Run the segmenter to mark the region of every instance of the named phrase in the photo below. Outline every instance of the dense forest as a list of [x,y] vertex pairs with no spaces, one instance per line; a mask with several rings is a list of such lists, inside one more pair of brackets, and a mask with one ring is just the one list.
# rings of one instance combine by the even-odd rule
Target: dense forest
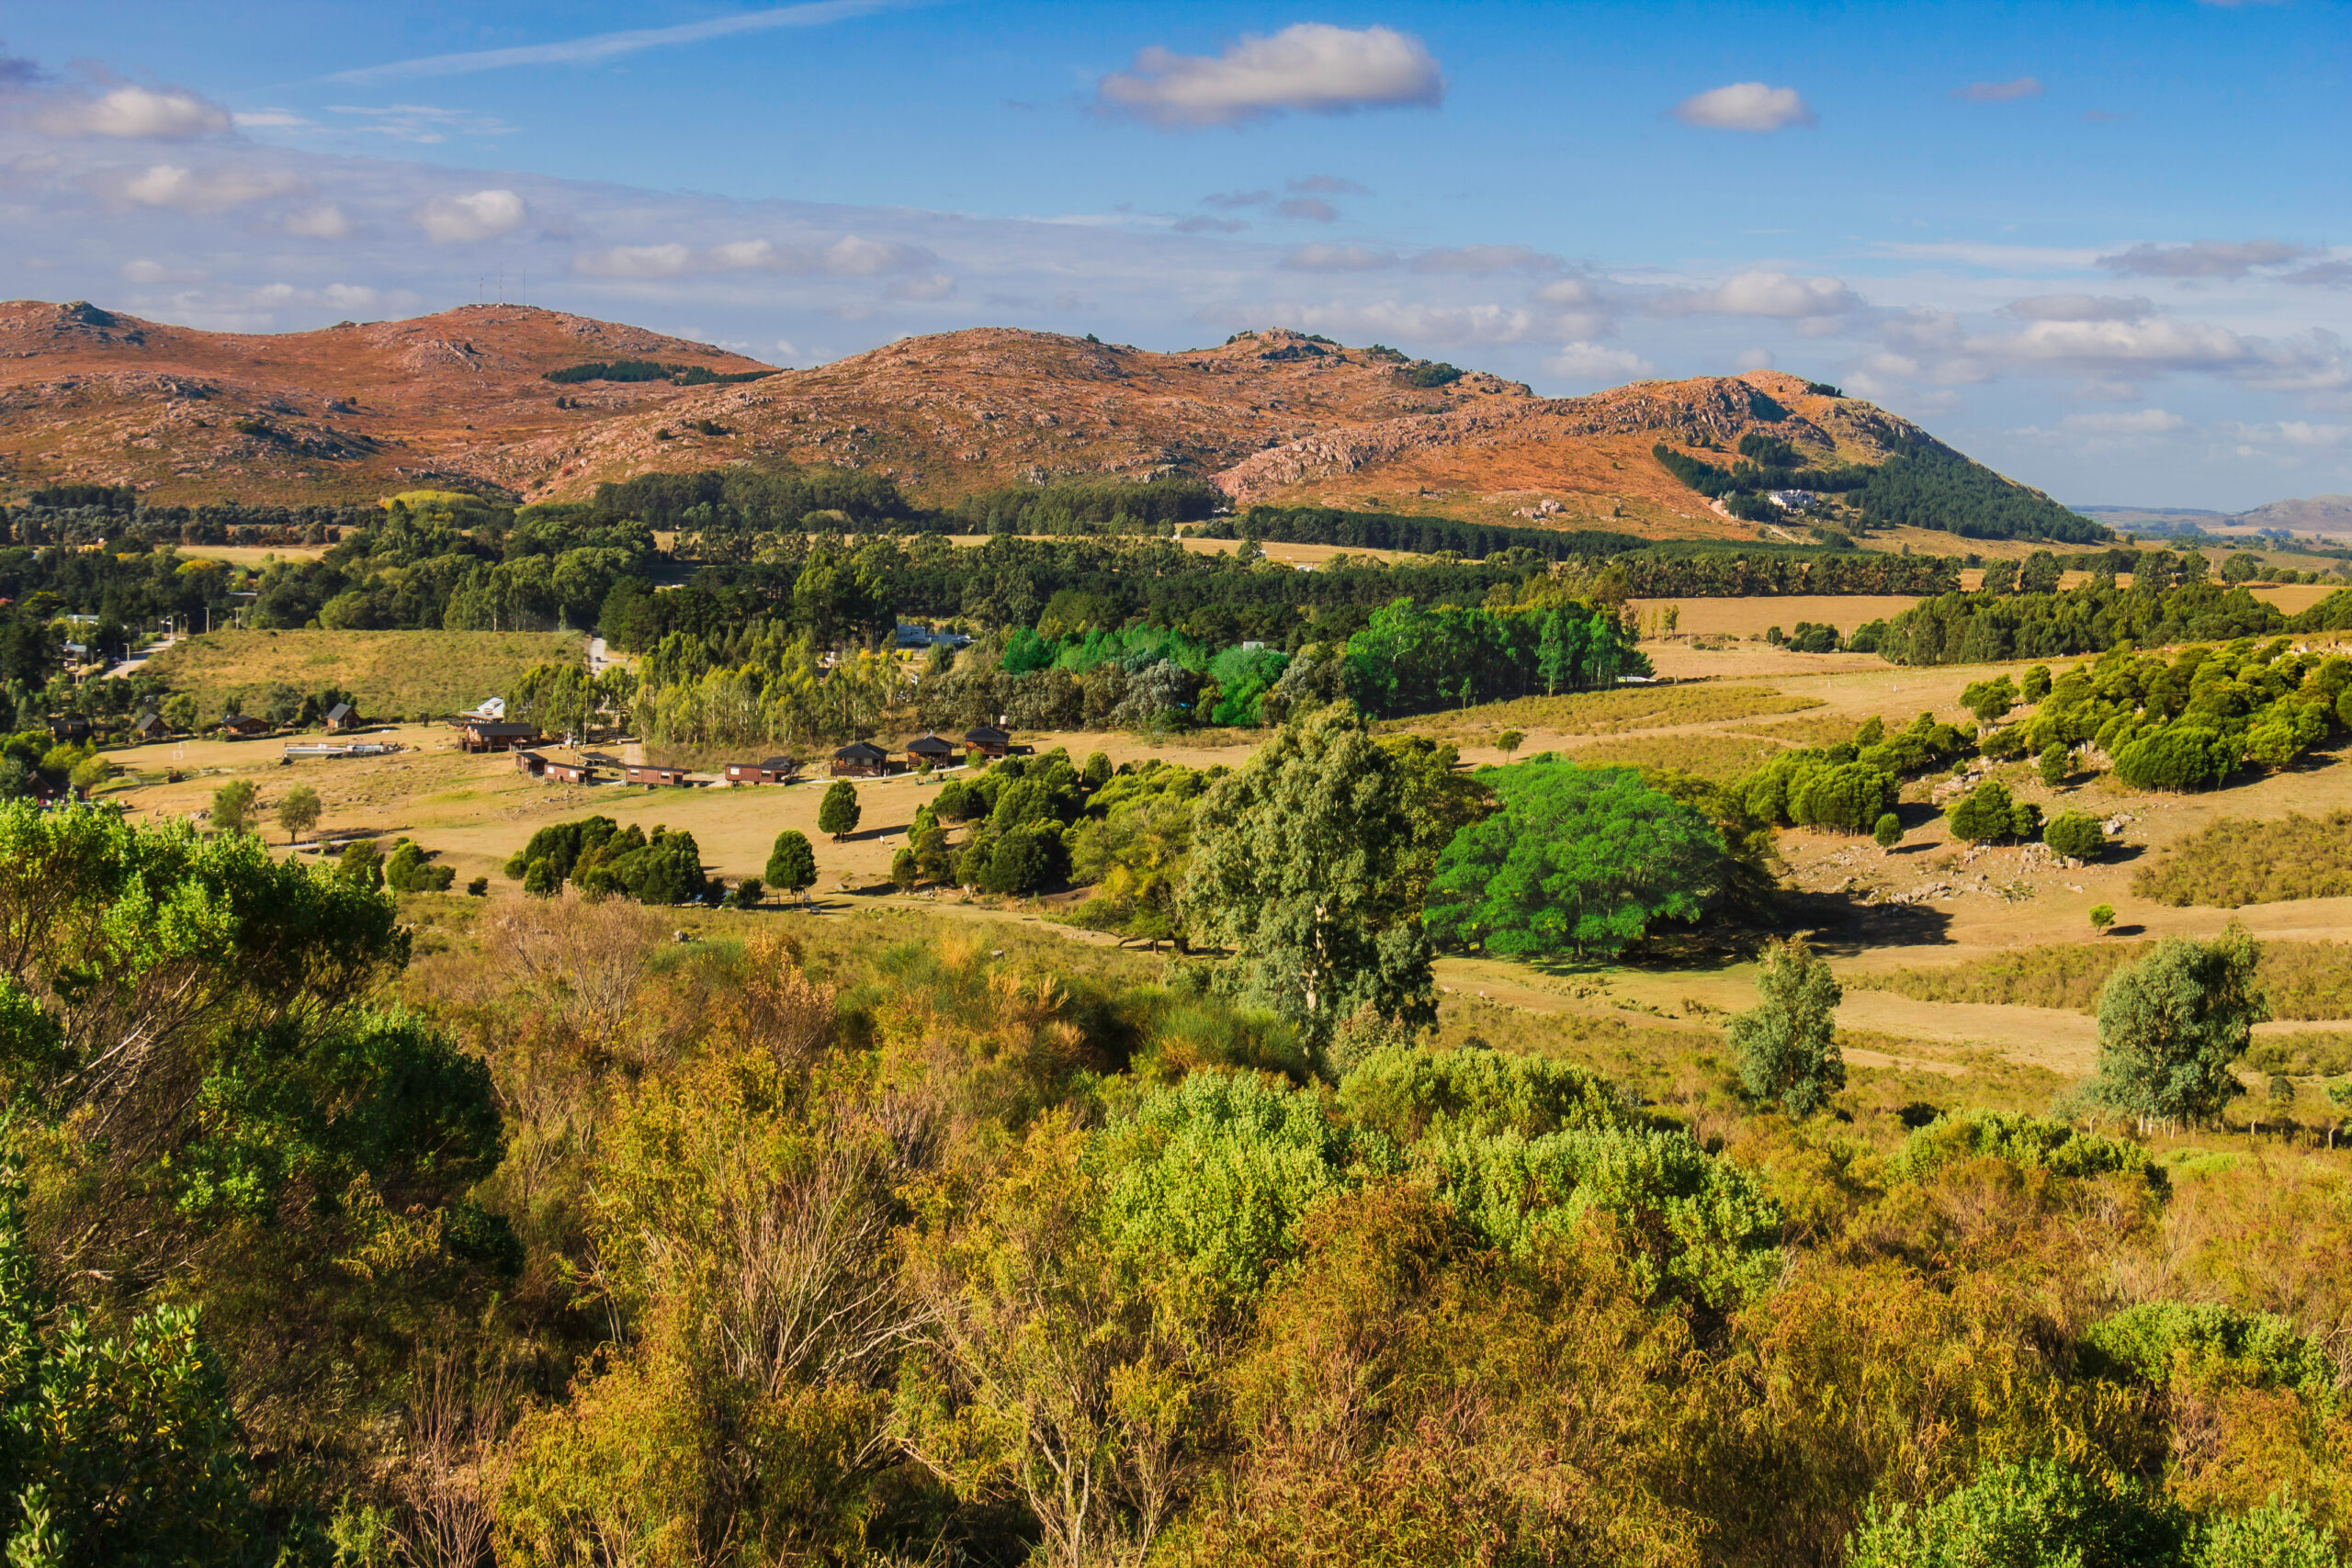
[[1893,616],[1878,637],[1877,649],[1892,662],[1909,664],[1974,663],[2101,653],[2110,649],[2262,636],[2284,630],[2328,630],[2352,627],[2352,591],[2339,591],[2302,614],[2290,617],[2244,589],[2199,581],[2159,587],[2164,572],[2151,569],[2128,590],[2098,581],[2062,592],[1946,593]]
[[1731,515],[1752,521],[1775,521],[1783,515],[1766,492],[1777,490],[1852,494],[1864,528],[1919,526],[1974,538],[2022,538],[2090,544],[2112,537],[2109,530],[1924,436],[1903,444],[1900,449],[1877,465],[1806,466],[1806,455],[1783,439],[1750,431],[1738,443],[1738,460],[1727,468],[1659,444],[1652,450],[1661,466],[1693,491],[1722,502]]

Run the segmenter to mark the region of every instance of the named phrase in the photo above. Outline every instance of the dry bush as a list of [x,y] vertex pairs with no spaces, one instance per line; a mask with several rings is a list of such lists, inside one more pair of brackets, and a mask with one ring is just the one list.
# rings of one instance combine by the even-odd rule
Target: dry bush
[[527,899],[503,905],[482,921],[481,942],[491,977],[511,987],[515,998],[535,1005],[589,1047],[606,1055],[619,1055],[632,1032],[632,1009],[663,933],[662,922],[643,907],[619,900]]
[[2352,1032],[2309,1031],[2256,1036],[2245,1055],[2247,1065],[2260,1071],[2303,1077],[2334,1077],[2352,1070]]
[[2132,887],[2136,896],[2177,907],[2198,905],[2222,908],[2352,895],[2352,811],[2337,810],[2317,818],[2291,813],[2280,822],[2222,818],[2168,847],[2160,856],[2136,872]]
[[801,965],[801,943],[787,935],[775,932],[754,940],[744,951],[741,983],[720,994],[714,1010],[713,1025],[741,1043],[765,1050],[782,1067],[797,1068],[808,1065],[831,1037],[836,1018],[835,988],[812,980]]
[[1569,760],[1586,766],[1626,766],[1686,773],[1724,784],[1752,770],[1758,762],[1785,750],[1781,745],[1746,734],[1687,733],[1612,739],[1570,749],[1564,753]]
[[513,1404],[513,1391],[500,1379],[481,1380],[446,1350],[431,1358],[418,1374],[393,1483],[400,1506],[392,1533],[404,1560],[417,1568],[473,1568],[489,1561],[493,1527],[492,1500],[495,1493],[497,1457]]

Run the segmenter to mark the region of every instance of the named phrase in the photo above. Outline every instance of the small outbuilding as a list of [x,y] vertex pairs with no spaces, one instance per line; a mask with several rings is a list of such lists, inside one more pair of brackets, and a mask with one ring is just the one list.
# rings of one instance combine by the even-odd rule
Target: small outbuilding
[[347,730],[356,728],[362,722],[356,710],[348,701],[337,703],[328,710],[324,716],[324,728],[330,731]]
[[934,767],[951,764],[957,760],[957,749],[952,741],[932,733],[927,733],[908,743],[907,750],[910,762],[918,765],[927,763]]
[[797,761],[789,756],[776,756],[759,761],[731,762],[726,765],[725,777],[729,784],[756,785],[787,783],[797,771]]
[[251,715],[239,715],[225,718],[219,728],[226,738],[242,739],[268,735],[275,728],[266,720]]
[[629,763],[625,768],[625,783],[648,787],[683,787],[687,783],[687,769],[644,763]]
[[86,742],[90,739],[93,730],[90,721],[79,716],[65,716],[50,719],[48,728],[52,740],[78,744]]
[[582,761],[549,756],[529,750],[518,750],[514,754],[518,771],[534,777],[554,782],[575,784],[592,784],[596,782],[594,767]]
[[1006,757],[1012,749],[1012,738],[1006,730],[993,727],[982,726],[967,731],[964,739],[970,751],[992,760]]
[[166,739],[170,733],[169,728],[158,714],[148,713],[136,719],[130,728],[135,742],[145,743]]
[[879,777],[898,773],[900,768],[888,752],[868,741],[857,741],[838,750],[833,755],[830,771],[833,777]]
[[517,721],[472,719],[466,722],[460,744],[463,750],[471,752],[493,752],[508,750],[536,743],[542,738],[536,725]]

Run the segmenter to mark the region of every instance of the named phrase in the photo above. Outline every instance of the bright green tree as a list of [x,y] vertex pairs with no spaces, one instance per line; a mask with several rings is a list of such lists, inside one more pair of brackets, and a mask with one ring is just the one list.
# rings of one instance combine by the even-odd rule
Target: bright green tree
[[919,861],[911,845],[900,847],[894,854],[890,868],[890,879],[895,888],[901,894],[910,894],[914,890],[920,880]]
[[1842,1055],[1835,1041],[1835,1013],[1843,995],[1826,963],[1811,953],[1801,938],[1770,944],[1758,971],[1758,1007],[1732,1020],[1730,1032],[1744,1086],[1757,1100],[1778,1100],[1790,1115],[1802,1118],[1820,1109],[1831,1092],[1844,1088],[1846,1077]]
[[2144,1120],[2199,1122],[2217,1115],[2228,1100],[2245,1091],[2230,1066],[2247,1049],[2253,1025],[2268,1018],[2267,1007],[2255,978],[2259,948],[2235,922],[2211,942],[2166,937],[2146,957],[2111,976],[2099,998],[2098,1066],[2091,1089],[2098,1100],[2120,1113]]
[[2073,761],[2073,750],[2061,742],[2053,742],[2041,751],[2038,760],[2039,775],[2045,785],[2053,788],[2061,786],[2071,772]]
[[1505,729],[1496,737],[1495,746],[1507,759],[1514,755],[1525,739],[1524,733],[1517,729]]
[[1902,819],[1894,813],[1890,811],[1881,815],[1874,825],[1872,838],[1882,850],[1890,851],[1901,841],[1903,835]]
[[166,698],[158,711],[163,722],[174,732],[185,734],[195,730],[198,717],[198,709],[193,694],[180,693]]
[[288,791],[278,803],[276,813],[277,823],[288,832],[290,844],[298,842],[302,836],[315,827],[322,814],[322,803],[316,791],[308,784],[298,784]]
[[2095,930],[2102,934],[2113,924],[2116,919],[2116,911],[2111,904],[2100,903],[2092,907],[2088,913],[2088,918]]
[[1659,920],[1694,921],[1724,882],[1728,856],[1717,830],[1690,807],[1645,786],[1631,769],[1589,769],[1547,756],[1481,774],[1501,802],[1496,814],[1461,829],[1440,857],[1429,895],[1427,926],[1433,939],[1510,954],[1613,953],[1642,939]]
[[786,890],[786,894],[796,894],[815,883],[817,872],[812,848],[807,837],[797,829],[785,829],[776,837],[766,863],[764,880],[769,884]]
[[855,829],[863,813],[854,785],[844,780],[837,780],[829,786],[820,803],[818,822],[819,829],[838,841]]
[[1294,1021],[1318,1049],[1349,1017],[1367,1008],[1380,1016],[1421,1023],[1435,1016],[1428,950],[1403,886],[1415,838],[1405,767],[1373,739],[1351,707],[1337,703],[1283,728],[1243,767],[1213,784],[1195,811],[1195,843],[1182,902],[1193,936],[1233,950],[1223,979],[1231,989]]
[[257,788],[249,779],[235,779],[215,790],[210,807],[210,818],[215,829],[223,833],[240,833],[245,830],[258,794]]
[[2098,818],[2086,812],[2066,811],[2051,819],[2044,829],[2043,841],[2052,852],[2063,857],[2086,861],[2098,857],[2107,846],[2104,829]]

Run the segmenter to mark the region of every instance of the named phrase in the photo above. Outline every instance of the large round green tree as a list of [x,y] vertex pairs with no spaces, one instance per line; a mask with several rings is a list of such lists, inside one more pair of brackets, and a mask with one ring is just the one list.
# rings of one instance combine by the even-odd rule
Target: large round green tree
[[1589,769],[1548,755],[1479,774],[1501,802],[1496,814],[1461,828],[1441,855],[1429,895],[1427,926],[1433,939],[1510,954],[1612,953],[1643,938],[1658,920],[1694,920],[1724,883],[1730,859],[1719,832],[1691,807],[1645,785],[1632,769]]

